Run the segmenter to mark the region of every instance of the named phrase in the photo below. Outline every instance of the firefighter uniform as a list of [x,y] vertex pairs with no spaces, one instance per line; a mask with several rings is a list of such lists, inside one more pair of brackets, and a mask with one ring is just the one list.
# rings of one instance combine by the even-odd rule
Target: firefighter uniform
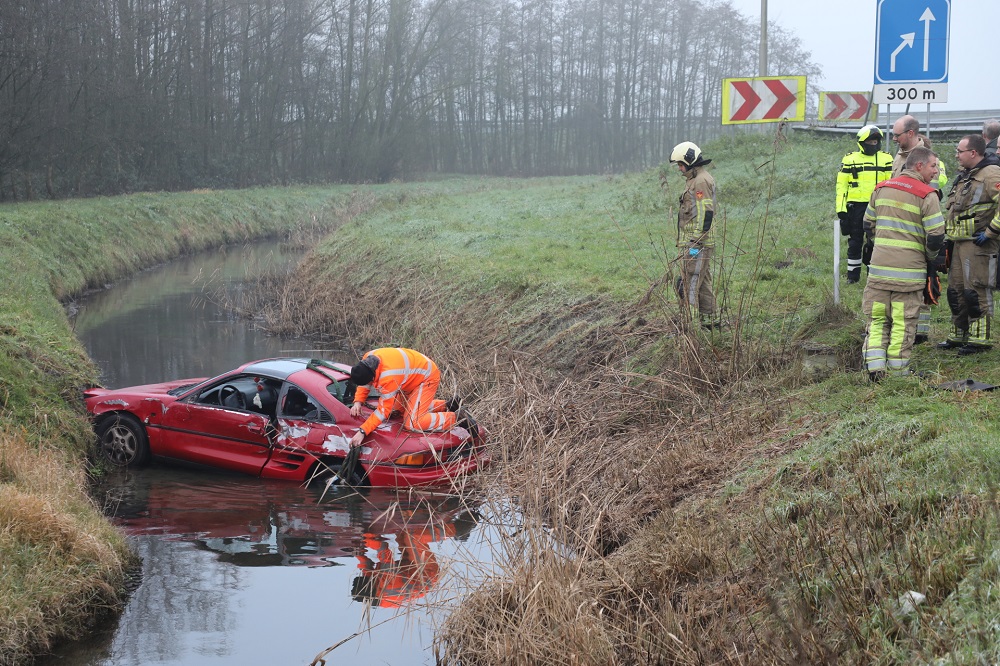
[[[930,304],[925,300],[921,307],[918,319],[915,343],[920,344],[929,339],[931,319]],[[892,163],[892,177],[898,176],[902,173],[907,157],[913,148],[907,149],[899,148]],[[945,165],[943,161],[938,161],[939,175],[936,183],[938,199],[943,199],[943,194],[948,183],[948,179]],[[916,135],[917,141],[913,147],[923,146],[929,149],[933,148],[930,141],[925,135]]]
[[934,187],[926,184],[916,171],[904,170],[900,176],[880,183],[876,188],[864,217],[866,233],[873,239],[873,249],[862,307],[868,321],[863,349],[863,360],[865,368],[873,379],[887,372],[891,374],[906,374],[916,331],[916,325],[926,283],[927,263],[936,257],[944,242],[944,221]]
[[[842,235],[848,236],[847,265],[847,279],[849,283],[859,282],[861,273],[864,238],[863,218],[872,194],[877,184],[889,178],[891,173],[892,158],[890,154],[879,149],[882,134],[878,128],[872,125],[863,127],[858,133],[858,143],[860,150],[845,155],[836,179],[836,208]],[[876,140],[880,142],[873,147],[864,142]]]
[[946,234],[952,246],[946,296],[952,315],[953,331],[942,347],[961,347],[960,353],[972,353],[989,347],[992,339],[993,290],[996,284],[998,250],[1000,242],[988,236],[980,246],[972,240],[980,232],[985,232],[997,213],[1000,190],[1000,169],[995,158],[985,158],[972,169],[960,171],[950,189],[945,205]]
[[[362,358],[362,363],[374,356],[378,358],[378,363],[374,370],[374,377],[369,383],[379,391],[378,406],[360,427],[367,436],[387,419],[397,406],[402,408],[404,428],[420,432],[437,432],[451,430],[456,424],[456,413],[447,410],[446,401],[434,398],[440,381],[440,372],[432,360],[415,350],[403,348],[380,348],[366,353]],[[367,382],[357,387],[354,404],[365,403],[370,393]]]
[[699,148],[691,142],[685,142],[675,147],[670,160],[679,164],[685,177],[685,188],[679,199],[678,218],[678,245],[680,249],[681,273],[678,289],[681,300],[691,306],[697,306],[703,326],[710,328],[719,326],[716,316],[716,301],[713,289],[710,265],[714,249],[714,242],[712,226],[716,205],[716,187],[714,177],[704,168],[712,161],[704,159]]

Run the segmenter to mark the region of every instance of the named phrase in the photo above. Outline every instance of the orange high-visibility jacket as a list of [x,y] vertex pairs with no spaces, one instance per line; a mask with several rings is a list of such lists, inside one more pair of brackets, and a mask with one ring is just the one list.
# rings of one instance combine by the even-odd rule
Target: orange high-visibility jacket
[[[419,389],[423,383],[432,377],[438,379],[440,374],[436,364],[429,358],[417,351],[405,348],[379,348],[366,353],[363,358],[374,355],[381,359],[372,383],[378,390],[380,395],[377,407],[360,427],[367,436],[389,417],[396,405],[396,401],[399,393],[409,394]],[[366,402],[371,389],[366,386],[356,388],[355,402]]]

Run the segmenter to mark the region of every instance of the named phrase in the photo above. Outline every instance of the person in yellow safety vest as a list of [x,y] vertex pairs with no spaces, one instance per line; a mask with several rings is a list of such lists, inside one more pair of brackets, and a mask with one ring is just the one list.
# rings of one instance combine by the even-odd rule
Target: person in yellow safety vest
[[716,188],[715,179],[705,168],[712,161],[703,157],[701,149],[693,142],[687,141],[674,146],[670,156],[670,162],[676,163],[680,172],[685,178],[685,188],[680,196],[678,212],[678,237],[677,246],[680,250],[681,274],[678,284],[678,293],[681,301],[691,307],[697,306],[702,326],[708,330],[721,328],[721,323],[718,319],[710,266],[714,245],[712,229],[716,205]]
[[1000,194],[1000,161],[995,155],[986,157],[986,142],[979,133],[963,136],[957,145],[956,158],[962,169],[956,177],[946,201],[946,232],[952,248],[948,277],[947,298],[952,313],[953,333],[939,347],[945,349],[957,347],[961,356],[988,350],[992,344],[991,325],[993,310],[993,290],[997,285],[997,258],[1000,244],[989,232],[989,226],[997,213]]
[[883,132],[875,125],[866,125],[857,132],[858,151],[850,152],[843,158],[836,180],[836,212],[840,222],[841,234],[848,237],[847,261],[847,284],[860,282],[864,242],[863,216],[876,185],[890,177],[892,161],[892,156],[881,150]]
[[440,380],[440,372],[434,361],[418,351],[404,348],[379,348],[366,353],[359,362],[350,369],[351,381],[357,385],[353,404],[350,410],[352,416],[357,417],[370,393],[369,384],[379,391],[378,405],[350,441],[351,448],[359,446],[364,438],[372,432],[389,417],[397,406],[401,407],[403,414],[403,428],[419,432],[441,432],[449,430],[457,423],[466,427],[475,438],[474,425],[461,408],[462,418],[458,418],[445,400],[434,399]]
[[927,264],[936,258],[944,242],[944,223],[939,200],[931,183],[936,181],[938,173],[938,158],[933,152],[921,146],[911,150],[901,175],[883,182],[876,187],[864,216],[865,230],[873,245],[868,277],[862,300],[862,307],[867,320],[863,351],[863,361],[870,380],[877,381],[886,374],[909,374],[908,366],[914,340],[919,311],[927,284]]

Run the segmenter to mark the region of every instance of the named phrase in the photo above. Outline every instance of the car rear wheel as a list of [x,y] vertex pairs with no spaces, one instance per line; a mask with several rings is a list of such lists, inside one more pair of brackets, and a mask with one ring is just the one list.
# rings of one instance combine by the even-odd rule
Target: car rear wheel
[[98,439],[101,452],[104,459],[113,465],[121,467],[140,467],[148,462],[150,453],[147,435],[143,426],[136,418],[128,414],[117,414],[102,421],[98,430]]

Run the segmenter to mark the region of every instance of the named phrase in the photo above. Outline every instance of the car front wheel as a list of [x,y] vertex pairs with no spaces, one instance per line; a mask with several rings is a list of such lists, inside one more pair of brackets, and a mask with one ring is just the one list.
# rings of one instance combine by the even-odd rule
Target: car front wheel
[[116,466],[123,467],[140,467],[148,462],[150,455],[147,433],[141,423],[134,417],[128,414],[117,414],[103,420],[98,430],[99,446],[104,459]]

